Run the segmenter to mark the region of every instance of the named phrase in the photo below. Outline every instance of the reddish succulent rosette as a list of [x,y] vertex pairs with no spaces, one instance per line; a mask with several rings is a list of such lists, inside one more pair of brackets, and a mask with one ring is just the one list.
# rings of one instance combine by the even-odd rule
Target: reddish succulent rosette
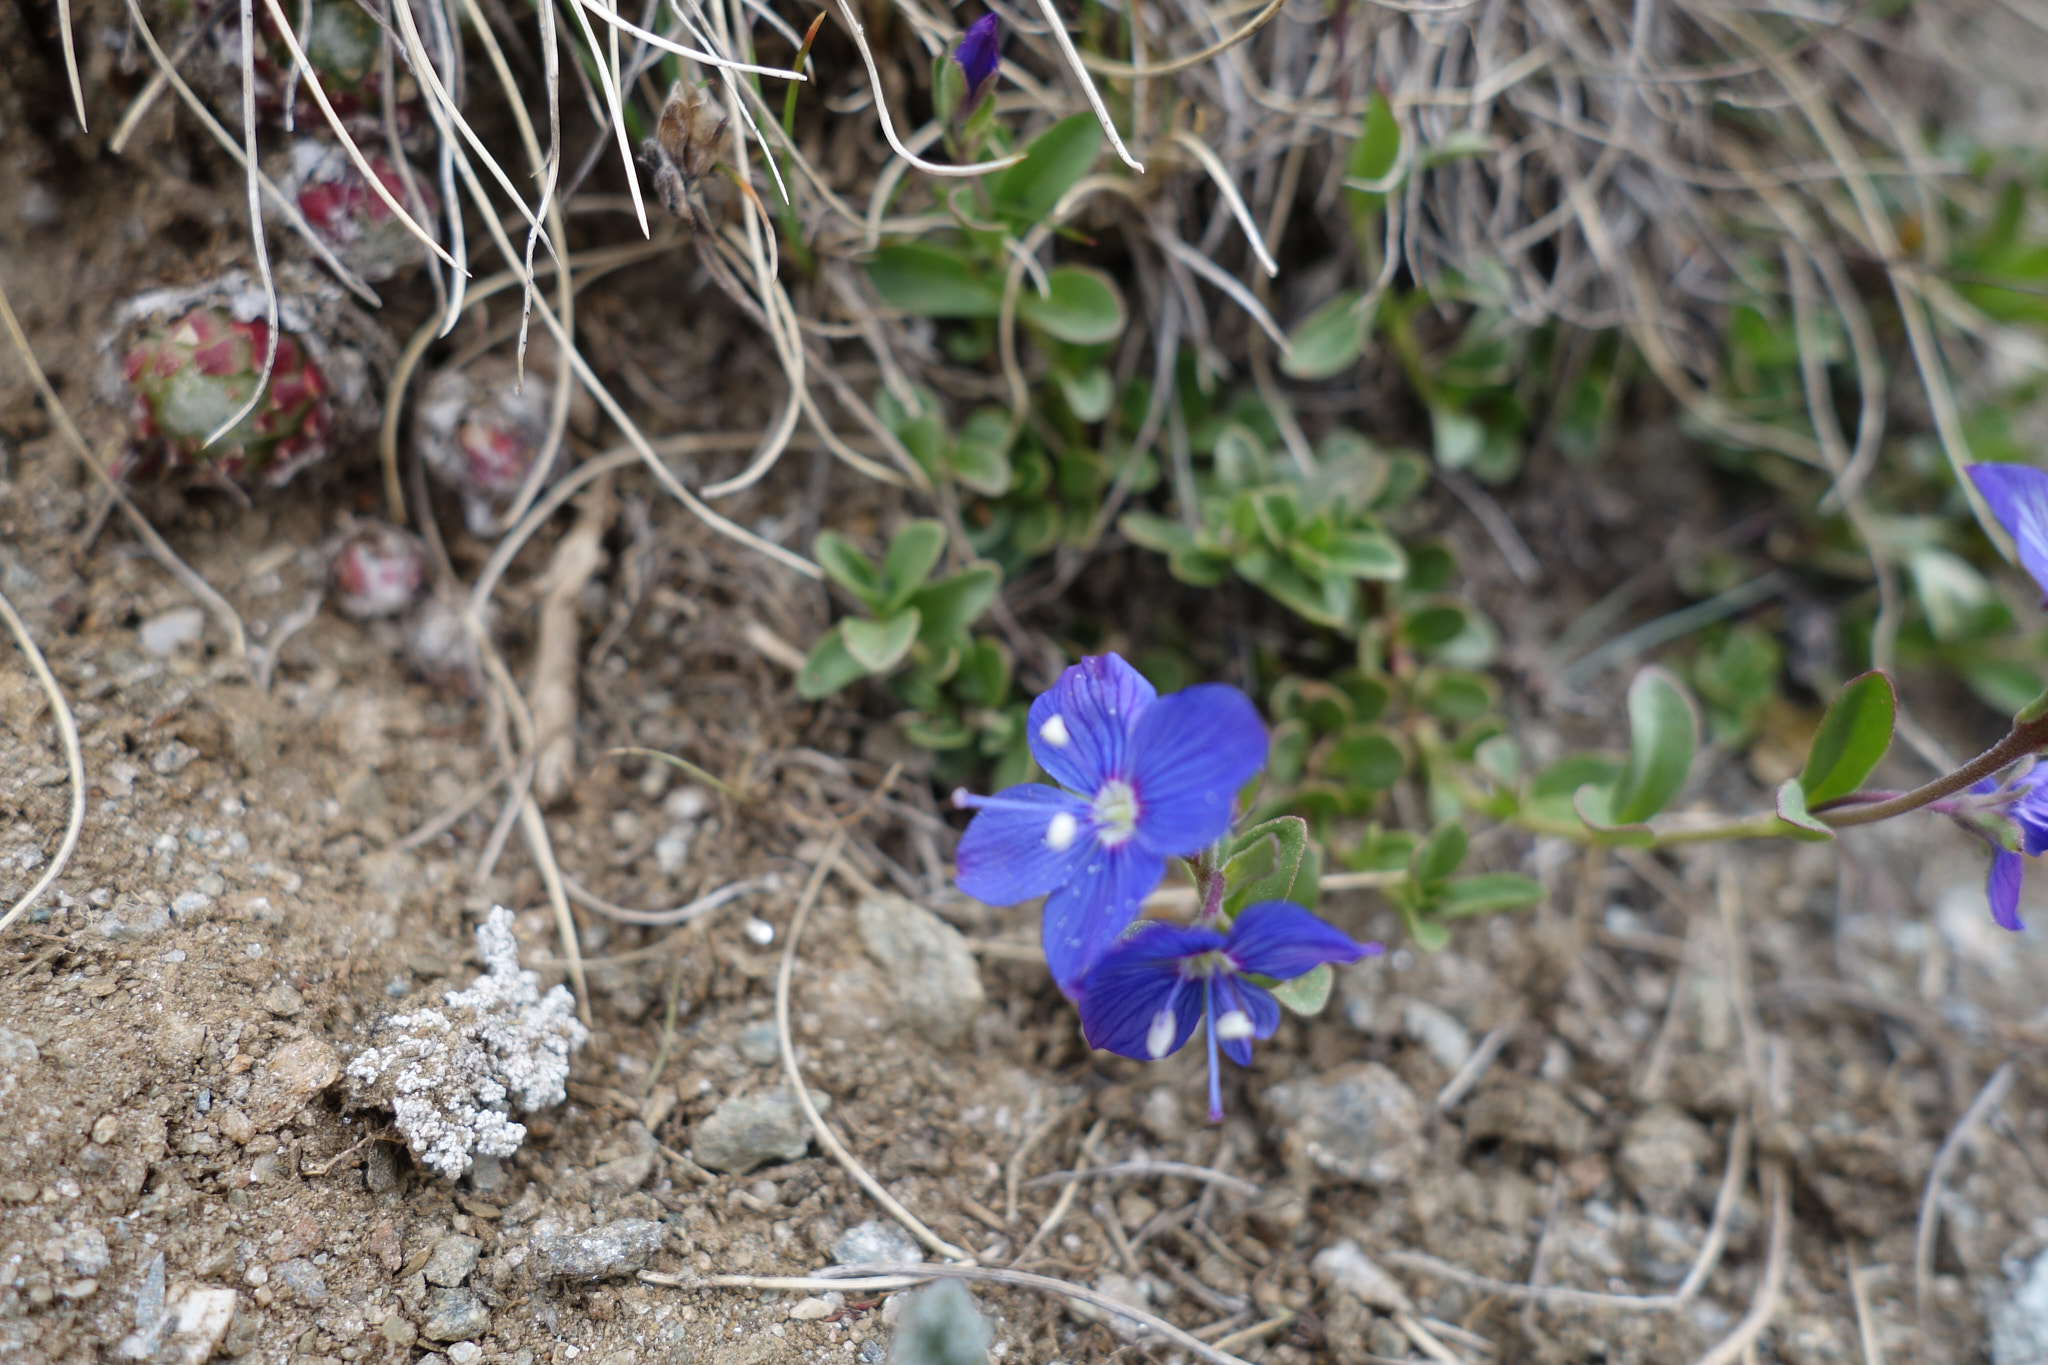
[[328,453],[333,421],[327,379],[300,342],[289,335],[279,335],[269,385],[254,408],[218,440],[207,446],[207,438],[247,403],[259,384],[270,333],[264,320],[239,321],[220,309],[200,308],[143,337],[124,357],[122,371],[134,400],[135,444],[126,473],[197,471],[214,478],[278,487]]
[[[379,282],[426,260],[425,245],[400,221],[340,145],[308,138],[294,145],[291,183],[294,200],[314,232],[327,242],[346,266],[366,281]],[[379,151],[365,150],[366,159],[390,198],[409,206],[415,218],[430,220],[439,211],[438,198],[426,176],[414,172],[410,191],[400,167]]]
[[399,616],[417,600],[427,580],[428,564],[424,544],[410,532],[380,521],[357,522],[343,538],[330,563],[329,578],[340,611],[358,620]]
[[416,410],[413,437],[427,469],[442,483],[462,496],[469,529],[477,535],[495,534],[497,517],[526,481],[547,439],[551,405],[553,352],[542,345],[530,349],[523,380],[512,358],[494,353],[481,356],[464,368],[440,372],[427,383]]

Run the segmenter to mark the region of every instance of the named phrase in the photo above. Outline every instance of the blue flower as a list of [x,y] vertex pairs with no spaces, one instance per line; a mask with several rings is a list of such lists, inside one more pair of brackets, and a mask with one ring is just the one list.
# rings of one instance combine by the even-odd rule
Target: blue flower
[[1281,1007],[1269,990],[1245,977],[1250,974],[1282,981],[1294,979],[1325,963],[1347,963],[1384,951],[1379,943],[1358,943],[1300,906],[1286,901],[1267,901],[1245,908],[1226,931],[1148,921],[1105,951],[1080,982],[1079,1007],[1085,1036],[1092,1047],[1140,1060],[1159,1060],[1187,1043],[1198,1021],[1206,1021],[1209,1059],[1209,1118],[1222,1120],[1217,1054],[1219,1048],[1241,1067],[1251,1064],[1251,1040],[1269,1038],[1278,1026]]
[[1068,994],[1083,971],[1137,916],[1139,904],[1161,879],[1167,856],[1192,857],[1225,832],[1233,816],[1235,794],[1265,761],[1266,735],[1255,709],[1242,693],[1224,684],[1197,685],[1164,698],[1118,655],[1084,658],[1028,709],[1028,740],[1036,761],[1060,786],[1021,783],[988,798],[955,791],[955,806],[977,809],[956,850],[959,890],[986,903],[1005,905],[1045,895],[1041,942],[1054,978]]
[[1997,519],[2014,540],[2023,567],[2048,596],[2048,472],[2030,466],[2002,463],[1981,463],[1969,467],[1967,472]]
[[978,104],[997,73],[1000,59],[1000,29],[998,17],[992,12],[974,20],[967,28],[952,55],[965,77],[968,92],[960,107],[964,110],[971,109]]
[[[2037,856],[2048,851],[2048,783],[2038,776],[2030,775],[2013,780],[2003,791],[2010,802],[2002,813],[2017,829],[2025,856]],[[1987,897],[1995,922],[2005,929],[2019,933],[2024,927],[2017,911],[2025,864],[2023,855],[1992,840],[1993,859],[1987,880]],[[2002,789],[1994,778],[1983,779],[1969,789],[1973,795],[1998,795]]]

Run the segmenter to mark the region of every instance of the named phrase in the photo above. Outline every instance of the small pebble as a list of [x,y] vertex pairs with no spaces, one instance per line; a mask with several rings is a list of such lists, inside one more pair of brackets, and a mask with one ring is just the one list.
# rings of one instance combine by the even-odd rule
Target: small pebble
[[273,1015],[286,1018],[296,1015],[304,1008],[304,999],[300,992],[287,983],[280,982],[263,995],[263,1006]]
[[871,1220],[855,1226],[843,1234],[834,1245],[832,1253],[836,1265],[921,1262],[925,1257],[915,1240],[897,1223],[878,1220]]
[[790,1306],[788,1313],[789,1318],[801,1321],[816,1321],[831,1316],[835,1310],[825,1299],[814,1297],[807,1297]]
[[435,1247],[421,1273],[429,1284],[451,1288],[461,1285],[475,1268],[483,1245],[477,1238],[456,1235],[443,1238]]
[[749,916],[744,923],[743,929],[748,939],[758,946],[766,947],[774,942],[775,931],[772,925],[755,916]]
[[173,918],[180,923],[191,922],[212,908],[215,903],[213,897],[197,891],[192,891],[180,895],[172,901],[171,911]]
[[445,1352],[447,1359],[455,1365],[472,1365],[482,1358],[483,1350],[473,1342],[464,1341],[451,1344]]
[[632,1273],[644,1267],[652,1254],[662,1246],[666,1234],[662,1224],[648,1220],[624,1219],[585,1232],[535,1237],[532,1244],[543,1274],[564,1278],[595,1279]]
[[740,1033],[735,1045],[743,1059],[754,1065],[763,1067],[775,1065],[780,1060],[780,1050],[777,1029],[773,1022],[765,1021],[749,1026]]
[[311,1261],[303,1258],[296,1258],[283,1262],[272,1268],[271,1279],[276,1291],[310,1305],[320,1304],[326,1299],[328,1290],[323,1277]]
[[470,1340],[482,1335],[490,1328],[490,1312],[473,1291],[457,1288],[435,1288],[427,1293],[425,1318],[420,1325],[420,1334],[431,1341],[446,1342]]

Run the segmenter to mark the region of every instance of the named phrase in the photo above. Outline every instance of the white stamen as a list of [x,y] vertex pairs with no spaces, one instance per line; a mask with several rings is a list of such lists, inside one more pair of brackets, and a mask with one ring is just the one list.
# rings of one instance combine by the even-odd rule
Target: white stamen
[[1077,819],[1069,812],[1062,811],[1055,814],[1048,823],[1044,838],[1046,846],[1056,852],[1065,850],[1074,842],[1079,830]]
[[1178,1024],[1172,1008],[1161,1008],[1154,1017],[1149,1028],[1146,1041],[1147,1051],[1152,1060],[1163,1059],[1171,1050]]
[[1039,734],[1048,744],[1057,749],[1063,749],[1071,743],[1071,736],[1063,717],[1058,714],[1052,714],[1040,727]]
[[1245,1011],[1233,1009],[1216,1018],[1216,1035],[1219,1040],[1232,1041],[1254,1037],[1254,1025]]

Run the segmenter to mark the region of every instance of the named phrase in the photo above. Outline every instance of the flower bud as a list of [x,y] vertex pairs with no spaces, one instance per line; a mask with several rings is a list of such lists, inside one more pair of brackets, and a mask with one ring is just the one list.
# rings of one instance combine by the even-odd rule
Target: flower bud
[[124,356],[122,373],[134,401],[135,446],[125,472],[204,470],[216,477],[277,487],[328,452],[333,417],[326,378],[299,341],[289,335],[278,336],[270,383],[253,409],[211,446],[205,441],[249,400],[260,381],[270,330],[263,320],[238,321],[221,309],[199,308],[146,335]]
[[343,540],[330,563],[329,576],[340,610],[355,620],[396,616],[412,605],[426,582],[428,569],[425,547],[417,537],[402,529],[380,521],[357,522]]

